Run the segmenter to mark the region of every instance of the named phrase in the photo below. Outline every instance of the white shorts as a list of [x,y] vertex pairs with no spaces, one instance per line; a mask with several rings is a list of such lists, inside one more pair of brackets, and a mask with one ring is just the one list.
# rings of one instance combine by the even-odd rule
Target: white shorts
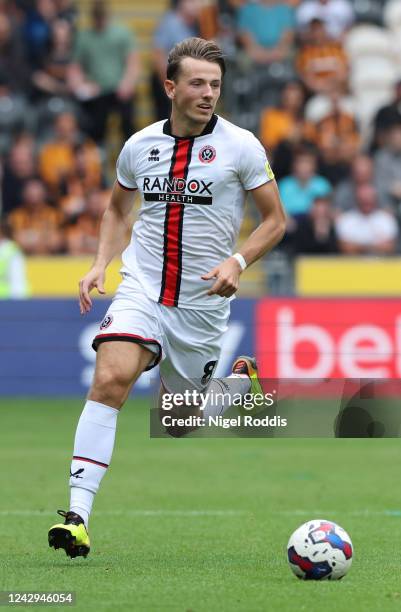
[[164,306],[148,298],[137,279],[125,273],[122,281],[100,326],[100,330],[94,339],[92,346],[96,351],[100,343],[113,340],[134,342],[144,346],[154,353],[154,357],[147,368],[148,371],[160,363],[160,374],[162,382],[167,391],[171,393],[181,393],[188,389],[203,390],[208,384],[217,365],[221,350],[222,335],[226,331],[230,310],[229,302],[222,307],[212,311],[202,311]]

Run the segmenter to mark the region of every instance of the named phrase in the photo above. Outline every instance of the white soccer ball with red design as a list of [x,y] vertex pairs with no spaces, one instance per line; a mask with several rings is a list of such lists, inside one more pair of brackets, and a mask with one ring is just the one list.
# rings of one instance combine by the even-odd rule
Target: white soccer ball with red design
[[352,565],[353,549],[350,537],[346,531],[336,524],[328,520],[316,519],[303,524],[290,537],[287,548],[290,567],[297,577],[307,580],[320,580],[324,579],[337,580],[344,577]]

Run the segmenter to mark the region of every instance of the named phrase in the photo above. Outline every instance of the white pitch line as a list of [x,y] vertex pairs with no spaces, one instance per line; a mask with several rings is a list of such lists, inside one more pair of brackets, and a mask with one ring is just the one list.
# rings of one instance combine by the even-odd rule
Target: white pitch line
[[[141,510],[121,510],[99,511],[93,513],[98,516],[167,517],[230,517],[243,516],[251,514],[251,510],[165,510],[160,509],[146,510]],[[304,516],[327,517],[335,515],[342,515],[360,517],[382,516],[383,517],[401,517],[401,510],[391,509],[377,511],[365,509],[355,511],[311,509],[313,510],[273,510],[264,512],[267,515]],[[15,510],[0,510],[0,516],[7,517],[48,517],[55,516],[56,511],[24,510],[17,509]]]
[[[98,516],[136,516],[140,517],[144,516],[169,517],[178,517],[219,516],[223,517],[228,516],[241,516],[249,513],[247,511],[225,510],[167,510],[158,509],[154,510],[122,510],[100,511],[94,512]],[[0,516],[28,516],[37,517],[54,516],[56,511],[25,510],[20,510],[0,510]]]
[[378,516],[401,517],[401,510],[393,509],[395,510],[381,510],[377,511],[366,509],[359,510],[355,511],[332,510],[297,510],[279,511],[276,513],[289,516],[307,516],[309,515],[321,517],[328,516],[336,514],[343,514],[349,516],[363,517]]

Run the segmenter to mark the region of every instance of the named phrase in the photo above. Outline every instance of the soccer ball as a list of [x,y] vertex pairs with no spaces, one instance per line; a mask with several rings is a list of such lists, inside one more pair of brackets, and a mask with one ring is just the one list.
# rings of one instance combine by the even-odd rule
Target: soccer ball
[[352,563],[353,549],[351,540],[346,531],[336,524],[330,521],[320,519],[305,522],[290,537],[287,548],[289,565],[296,576],[305,580],[319,580],[323,579],[336,580],[343,578],[348,571]]

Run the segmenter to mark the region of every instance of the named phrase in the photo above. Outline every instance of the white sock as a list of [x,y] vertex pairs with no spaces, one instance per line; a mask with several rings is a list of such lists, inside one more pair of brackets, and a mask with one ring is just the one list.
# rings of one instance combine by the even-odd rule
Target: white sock
[[70,492],[70,510],[80,515],[84,521],[86,527],[88,527],[89,515],[90,515],[94,498],[94,494],[90,491],[83,488],[75,487],[71,487]]
[[213,379],[207,389],[207,393],[209,393],[208,400],[204,408],[203,413],[203,418],[213,417],[221,415],[233,405],[233,399],[238,398],[249,392],[251,384],[250,379],[246,374],[233,374],[228,377],[223,379]]
[[75,435],[74,452],[71,466],[69,483],[71,488],[70,510],[80,515],[87,526],[94,498],[103,477],[110,463],[113,451],[117,421],[119,410],[94,401],[88,400],[80,417]]

